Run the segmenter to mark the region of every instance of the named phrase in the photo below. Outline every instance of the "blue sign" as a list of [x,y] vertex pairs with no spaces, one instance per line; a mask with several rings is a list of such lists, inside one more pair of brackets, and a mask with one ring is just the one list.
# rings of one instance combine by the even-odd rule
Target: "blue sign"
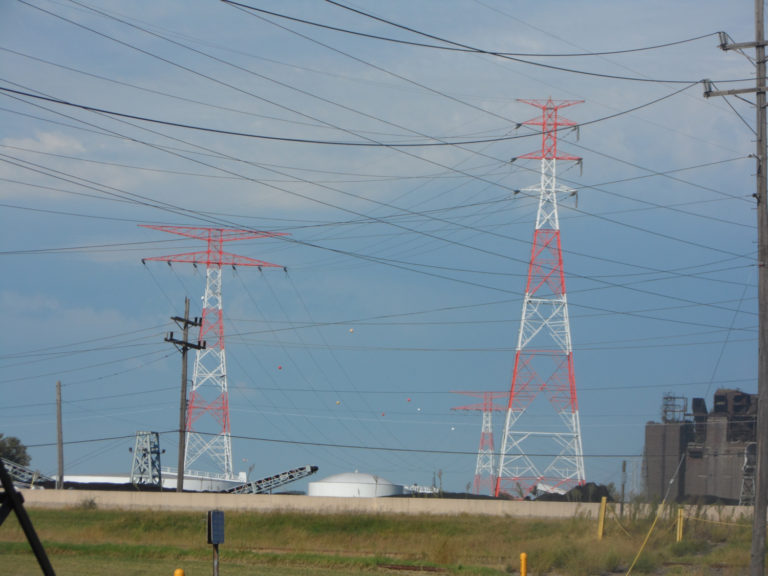
[[208,529],[207,533],[208,539],[208,543],[211,544],[217,545],[224,542],[224,512],[220,510],[212,510],[208,512]]

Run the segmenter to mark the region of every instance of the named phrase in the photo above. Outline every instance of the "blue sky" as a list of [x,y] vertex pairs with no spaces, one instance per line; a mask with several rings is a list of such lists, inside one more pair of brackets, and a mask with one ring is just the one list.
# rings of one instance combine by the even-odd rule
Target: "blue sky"
[[[41,472],[56,473],[55,382],[63,382],[66,471],[71,473],[128,472],[135,431],[159,431],[166,465],[176,464],[180,355],[164,338],[188,296],[198,316],[206,275],[186,264],[142,263],[142,259],[203,249],[199,243],[138,226],[142,224],[232,227],[285,232],[291,236],[231,243],[227,250],[284,266],[288,271],[246,268],[222,271],[234,463],[255,478],[306,464],[319,465],[321,476],[357,469],[397,482],[430,484],[440,470],[446,490],[463,490],[473,479],[481,413],[450,410],[473,400],[450,391],[503,391],[509,388],[537,200],[512,191],[538,184],[538,162],[508,160],[539,148],[541,139],[521,124],[539,112],[517,98],[584,99],[565,112],[581,129],[562,134],[560,148],[583,158],[583,166],[559,164],[560,183],[578,190],[577,198],[561,198],[560,219],[587,479],[619,483],[622,459],[639,475],[645,422],[658,418],[663,394],[710,397],[719,386],[756,392],[756,299],[753,106],[739,99],[704,99],[699,79],[712,78],[720,88],[752,86],[753,66],[743,55],[719,50],[718,30],[741,42],[753,38],[752,3],[630,1],[510,3],[497,0],[341,3],[437,38],[419,35],[323,1],[246,3],[289,19],[217,2],[83,2],[27,0],[0,6],[0,231],[2,331],[0,433],[21,438]],[[509,58],[454,50],[442,39],[492,52],[541,55]],[[693,40],[650,50],[603,54]]]

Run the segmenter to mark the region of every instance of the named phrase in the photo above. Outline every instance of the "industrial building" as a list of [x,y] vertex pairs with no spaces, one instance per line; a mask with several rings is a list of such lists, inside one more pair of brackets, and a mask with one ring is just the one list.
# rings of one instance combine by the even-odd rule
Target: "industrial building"
[[667,499],[671,502],[693,501],[748,505],[754,504],[754,475],[756,459],[755,445],[757,405],[757,395],[731,389],[720,389],[715,392],[712,409],[708,412],[705,398],[694,398],[689,412],[687,398],[668,395],[664,397],[661,422],[648,422],[645,429],[644,474],[646,494],[651,499]]

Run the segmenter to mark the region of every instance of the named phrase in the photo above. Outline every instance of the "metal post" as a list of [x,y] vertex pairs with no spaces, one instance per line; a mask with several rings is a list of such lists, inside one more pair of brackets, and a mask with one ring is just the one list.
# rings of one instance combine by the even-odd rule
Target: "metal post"
[[56,489],[62,489],[63,485],[64,463],[63,454],[62,409],[61,386],[61,382],[57,380],[56,387],[57,424],[57,447],[58,473],[56,481]]
[[627,477],[626,468],[627,463],[625,459],[622,463],[622,480],[621,489],[620,512],[620,517],[623,518],[625,497],[625,486]]
[[219,552],[218,548],[219,544],[224,542],[224,513],[219,510],[212,510],[208,512],[208,543],[212,544],[213,550],[213,576],[219,576]]
[[768,224],[766,189],[766,99],[765,87],[766,73],[764,35],[764,15],[763,0],[755,0],[755,44],[757,73],[756,77],[757,183],[758,269],[759,330],[758,353],[758,392],[756,489],[753,516],[753,530],[751,551],[750,574],[754,576],[763,576],[765,568],[766,522],[766,515],[768,508],[768,270],[766,266],[768,257],[766,225]]

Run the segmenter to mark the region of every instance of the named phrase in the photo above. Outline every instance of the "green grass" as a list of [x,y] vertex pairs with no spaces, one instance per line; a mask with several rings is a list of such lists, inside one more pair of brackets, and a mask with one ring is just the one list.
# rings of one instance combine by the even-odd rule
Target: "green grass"
[[[464,515],[450,517],[362,514],[331,515],[288,513],[226,513],[226,540],[220,547],[220,575],[273,576],[311,574],[315,576],[348,576],[362,574],[403,574],[403,568],[462,576],[508,576],[518,573],[520,553],[527,553],[529,575],[585,576],[597,574],[623,574],[632,562],[653,519],[638,516],[621,524],[609,519],[603,541],[596,540],[596,521],[582,518],[562,520],[525,519]],[[60,510],[32,509],[28,512],[58,575],[172,575],[175,568],[184,568],[187,576],[211,573],[212,547],[206,543],[206,513],[124,512],[81,507]],[[632,573],[707,574],[715,566],[723,575],[743,573],[749,561],[750,526],[739,523],[687,522],[684,541],[674,544],[674,524],[662,519]],[[4,576],[40,574],[39,569],[13,514],[0,527],[0,563]]]

